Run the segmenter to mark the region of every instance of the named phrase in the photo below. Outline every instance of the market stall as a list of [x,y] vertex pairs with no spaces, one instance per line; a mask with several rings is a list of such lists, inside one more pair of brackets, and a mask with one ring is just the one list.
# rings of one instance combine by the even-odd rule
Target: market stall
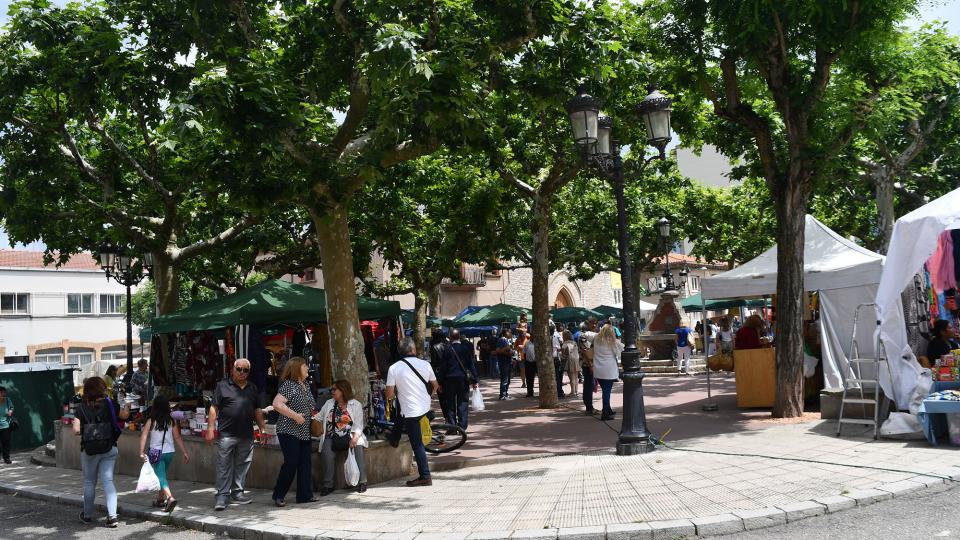
[[498,327],[505,324],[516,324],[522,314],[528,316],[528,321],[532,321],[532,311],[526,308],[501,303],[490,306],[483,306],[469,312],[464,313],[447,322],[447,325],[453,328],[484,327]]
[[[251,365],[250,380],[260,390],[262,403],[270,403],[277,391],[278,377],[286,360],[294,356],[306,357],[311,370],[311,385],[320,403],[330,395],[326,388],[332,383],[333,369],[326,326],[327,316],[325,291],[277,280],[268,280],[255,286],[154,319],[151,326],[150,381],[156,393],[162,392],[178,405],[178,425],[196,456],[189,465],[174,465],[170,478],[212,479],[215,459],[212,452],[205,452],[201,434],[205,431],[207,407],[216,384],[229,373],[233,362],[240,357],[248,359]],[[402,331],[399,302],[357,297],[358,309],[371,379],[376,390],[378,378],[396,355],[396,347]],[[372,482],[408,474],[410,460],[382,441],[376,441],[365,455]],[[251,472],[250,487],[271,487],[282,458],[272,427],[275,417],[268,416],[267,431],[255,434],[267,452]],[[124,472],[124,461],[137,462],[137,426],[144,418],[135,412],[119,444],[121,453],[120,470]],[[58,460],[68,467],[79,466],[79,456],[74,453],[74,438],[57,434]],[[382,453],[388,453],[399,465],[386,464]],[[370,413],[379,413],[374,405]]]
[[[812,216],[807,214],[805,228],[804,267],[804,280],[805,292],[817,292],[819,316],[817,323],[821,345],[824,388],[842,389],[844,379],[852,374],[848,360],[851,353],[854,313],[858,305],[872,302],[877,293],[884,257],[840,236]],[[735,298],[753,298],[776,295],[777,278],[777,247],[774,246],[756,258],[730,271],[703,279],[701,288],[704,301]],[[875,352],[874,327],[862,324],[858,328],[857,341],[861,356],[872,356]],[[776,364],[772,349],[762,361],[766,372],[757,380],[775,381],[770,372],[775,374]],[[761,401],[772,407],[772,393],[767,389],[763,389],[767,398]],[[900,320],[902,325],[902,311],[898,297],[896,304],[900,311]],[[736,369],[738,359],[735,352],[734,365]]]

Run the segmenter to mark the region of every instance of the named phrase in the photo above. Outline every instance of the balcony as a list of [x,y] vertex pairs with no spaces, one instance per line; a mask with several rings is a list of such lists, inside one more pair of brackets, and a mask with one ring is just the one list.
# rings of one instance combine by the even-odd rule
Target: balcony
[[441,283],[442,286],[451,287],[482,287],[486,285],[486,276],[484,268],[480,265],[462,264],[460,271],[460,279],[456,280],[444,278]]

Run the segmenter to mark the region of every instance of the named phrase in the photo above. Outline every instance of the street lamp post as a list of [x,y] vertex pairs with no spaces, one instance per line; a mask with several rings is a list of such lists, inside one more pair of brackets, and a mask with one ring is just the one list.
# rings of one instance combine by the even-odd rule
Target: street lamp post
[[148,276],[153,266],[153,258],[151,253],[145,252],[141,260],[134,260],[129,251],[119,248],[108,243],[99,248],[99,260],[101,268],[106,274],[107,280],[111,279],[126,287],[126,346],[127,368],[123,378],[124,385],[129,383],[133,373],[132,309],[131,300],[131,287],[140,283],[144,278]]
[[[613,120],[600,115],[600,100],[586,93],[582,85],[577,94],[567,105],[575,140],[588,165],[612,183],[617,204],[618,240],[624,308],[624,335],[625,349],[622,354],[624,390],[623,420],[616,447],[617,455],[630,455],[646,453],[654,450],[646,423],[643,390],[643,374],[640,364],[640,353],[636,345],[637,319],[632,277],[632,265],[629,253],[629,235],[624,195],[625,183],[621,153],[618,143],[612,137]],[[670,139],[670,122],[671,100],[651,86],[650,93],[638,107],[647,129],[649,144],[658,150],[658,154],[644,160],[638,175],[655,159],[665,159],[665,148]]]
[[671,224],[666,217],[662,217],[658,222],[659,233],[663,242],[665,254],[665,270],[663,276],[666,280],[666,290],[675,290],[676,288],[674,283],[672,273],[670,269],[669,256],[672,247],[670,241]]

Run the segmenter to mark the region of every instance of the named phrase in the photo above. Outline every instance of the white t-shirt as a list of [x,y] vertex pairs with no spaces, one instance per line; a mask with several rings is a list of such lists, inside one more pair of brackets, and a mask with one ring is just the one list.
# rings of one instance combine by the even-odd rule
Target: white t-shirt
[[148,448],[161,448],[162,443],[162,448],[161,453],[163,454],[175,452],[173,429],[180,429],[172,425],[167,428],[165,438],[164,435],[164,431],[162,430],[151,429],[150,434],[149,444]]
[[534,343],[532,339],[528,339],[527,343],[524,346],[524,360],[531,363],[536,362]]
[[552,351],[554,358],[559,357],[560,349],[562,345],[563,341],[562,337],[562,333],[555,331],[552,337]]
[[[427,413],[431,407],[431,397],[421,379],[403,361],[398,361],[390,366],[387,377],[386,385],[395,387],[402,413],[406,418],[418,417]],[[434,372],[429,362],[415,357],[408,357],[404,359],[428,382],[437,380]]]

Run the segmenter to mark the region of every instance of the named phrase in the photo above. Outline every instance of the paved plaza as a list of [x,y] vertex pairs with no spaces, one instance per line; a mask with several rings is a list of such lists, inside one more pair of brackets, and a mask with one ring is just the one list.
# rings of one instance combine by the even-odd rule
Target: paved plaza
[[[598,439],[596,449],[572,448],[573,454],[521,459],[518,448],[511,461],[435,472],[432,488],[406,488],[401,480],[372,486],[366,494],[338,491],[315,504],[272,507],[268,491],[253,490],[254,504],[212,512],[213,490],[210,485],[176,481],[171,485],[180,502],[169,523],[190,528],[248,538],[657,538],[723,534],[781,524],[795,519],[843,510],[949,483],[960,476],[960,453],[949,447],[928,447],[925,442],[875,441],[869,438],[835,438],[833,421],[809,421],[781,424],[755,419],[728,426],[727,432],[681,438],[644,456],[618,457],[610,451],[615,435],[605,424],[571,409],[540,411],[530,404],[523,417],[538,426],[560,422],[567,431],[563,438]],[[29,465],[22,459],[0,471],[0,490],[79,505],[81,487],[79,471]],[[147,507],[153,495],[133,493],[134,477],[117,477],[122,515],[127,519],[167,520],[166,516]],[[651,398],[651,422],[683,423],[683,414],[659,410]],[[696,389],[700,380],[674,379],[649,384],[655,397],[657,385],[685,384]],[[547,438],[541,450],[559,451],[554,439]],[[754,414],[730,410],[712,422],[719,423],[731,415]],[[488,414],[496,415],[501,402],[491,401]],[[507,401],[502,407],[517,407],[522,399]]]

